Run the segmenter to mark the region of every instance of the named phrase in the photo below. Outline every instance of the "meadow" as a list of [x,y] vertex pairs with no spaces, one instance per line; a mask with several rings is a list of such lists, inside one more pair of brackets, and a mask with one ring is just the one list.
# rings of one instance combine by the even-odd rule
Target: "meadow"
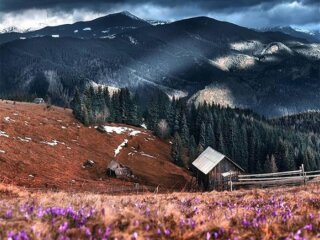
[[156,194],[152,193],[147,193],[136,195],[109,195],[88,193],[52,192],[32,191],[10,185],[0,185],[0,239],[24,240],[29,239],[208,239],[320,239],[320,189],[318,185],[312,185],[292,187],[246,190],[239,190],[231,192],[181,193]]

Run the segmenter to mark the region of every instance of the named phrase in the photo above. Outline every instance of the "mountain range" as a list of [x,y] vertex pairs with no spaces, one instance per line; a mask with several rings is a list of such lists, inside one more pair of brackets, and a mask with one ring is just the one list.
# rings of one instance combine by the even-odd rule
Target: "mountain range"
[[296,28],[294,28],[290,26],[276,26],[274,27],[267,27],[265,28],[257,29],[258,31],[267,32],[280,32],[296,37],[305,39],[311,43],[317,42],[315,43],[320,43],[320,30],[307,30]]
[[218,104],[252,109],[268,117],[285,115],[320,108],[320,44],[302,36],[294,36],[278,31],[258,31],[206,17],[197,17],[168,23],[143,20],[127,12],[120,12],[90,21],[52,27],[22,33],[12,32],[0,34],[0,96],[10,98],[21,96],[50,96],[55,103],[62,105],[69,101],[76,86],[80,88],[89,84],[98,84],[115,87],[129,87],[133,91],[141,86],[158,88],[169,96],[178,98],[185,97],[190,103],[213,102]]

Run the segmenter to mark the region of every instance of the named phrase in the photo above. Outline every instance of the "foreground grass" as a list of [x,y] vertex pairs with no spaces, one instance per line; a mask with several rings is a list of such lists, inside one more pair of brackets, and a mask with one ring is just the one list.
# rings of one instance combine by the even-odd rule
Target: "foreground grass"
[[151,194],[124,196],[97,195],[89,193],[78,193],[74,194],[62,192],[37,192],[33,193],[12,186],[0,185],[0,239],[141,239],[296,239],[320,239],[320,187],[315,185],[287,188],[272,188],[264,190],[247,190],[231,192],[193,193]]

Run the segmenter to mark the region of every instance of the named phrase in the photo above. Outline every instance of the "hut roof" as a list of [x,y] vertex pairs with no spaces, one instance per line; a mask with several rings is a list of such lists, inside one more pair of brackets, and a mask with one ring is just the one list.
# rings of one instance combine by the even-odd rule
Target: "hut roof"
[[115,160],[113,160],[108,164],[107,168],[113,171],[114,171],[118,168],[121,168],[122,167],[120,163]]
[[240,167],[240,166],[224,155],[215,150],[210,147],[208,147],[205,151],[201,153],[199,157],[194,161],[193,161],[192,165],[194,166],[203,173],[206,174],[207,174],[215,167],[224,159],[226,159],[242,171],[244,171],[244,169]]

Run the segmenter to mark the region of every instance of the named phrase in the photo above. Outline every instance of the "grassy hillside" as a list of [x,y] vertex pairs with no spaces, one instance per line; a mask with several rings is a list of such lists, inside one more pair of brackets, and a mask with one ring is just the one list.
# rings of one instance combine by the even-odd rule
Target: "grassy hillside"
[[[132,189],[135,183],[140,183],[140,187],[144,186],[154,188],[158,186],[163,190],[182,189],[191,178],[188,172],[178,167],[171,162],[170,153],[171,145],[167,142],[161,140],[145,129],[122,125],[112,125],[116,128],[126,127],[130,129],[121,133],[101,133],[93,127],[86,127],[73,118],[71,110],[55,107],[47,109],[45,105],[39,105],[27,103],[0,101],[0,180],[9,183],[32,188],[43,188],[68,189],[84,191],[103,192],[116,191]],[[131,168],[135,177],[130,182],[107,177],[106,172],[108,163],[114,159]],[[83,169],[82,164],[89,159],[95,161],[93,169]],[[115,151],[125,139],[129,140],[127,146],[122,148],[115,157]],[[137,134],[129,133],[136,130]]]

